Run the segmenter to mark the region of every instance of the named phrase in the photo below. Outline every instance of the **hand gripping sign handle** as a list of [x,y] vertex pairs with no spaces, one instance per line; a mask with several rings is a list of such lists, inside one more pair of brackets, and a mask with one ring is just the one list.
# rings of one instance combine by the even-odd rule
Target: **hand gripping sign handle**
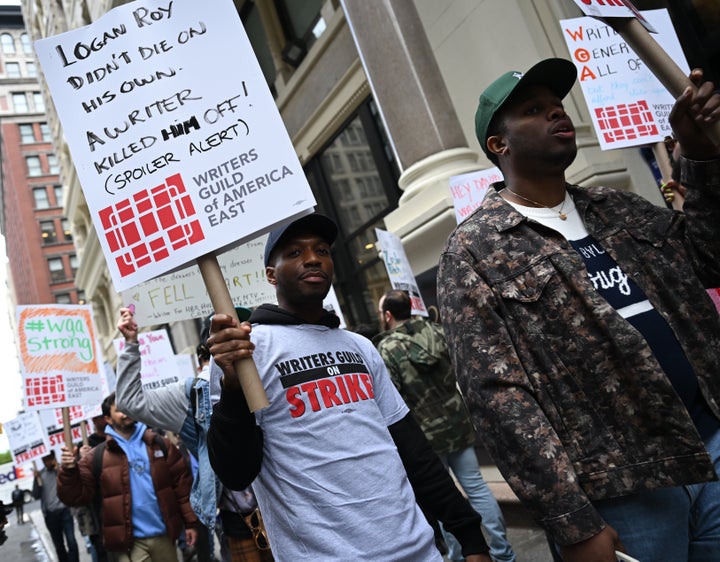
[[[672,95],[676,98],[680,96],[687,86],[691,86],[695,90],[694,85],[679,66],[675,62],[657,43],[637,19],[633,18],[605,18],[604,21],[620,34],[637,55],[641,58],[651,71]],[[703,127],[709,138],[716,146],[720,146],[720,121]]]
[[[197,262],[214,310],[217,313],[227,314],[235,318],[240,323],[220,267],[214,252],[197,258]],[[252,358],[238,360],[234,365],[235,371],[250,409],[253,413],[270,405],[265,392],[255,364]]]

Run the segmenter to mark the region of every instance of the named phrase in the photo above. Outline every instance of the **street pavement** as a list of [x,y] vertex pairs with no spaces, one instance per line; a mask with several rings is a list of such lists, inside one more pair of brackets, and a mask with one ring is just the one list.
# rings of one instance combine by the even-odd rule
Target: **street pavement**
[[[18,526],[14,512],[8,516],[9,523],[4,529],[9,538],[4,545],[0,546],[0,559],[4,562],[57,562],[57,558],[40,510],[40,504],[37,500],[25,505],[25,523]],[[500,484],[490,481],[493,473],[483,468],[483,473],[499,499],[507,524],[508,538],[516,553],[518,562],[552,562],[544,533],[532,522],[518,502],[511,497],[503,496],[504,492]],[[85,547],[85,542],[76,527],[76,537],[80,553],[80,562],[91,562],[91,558]]]

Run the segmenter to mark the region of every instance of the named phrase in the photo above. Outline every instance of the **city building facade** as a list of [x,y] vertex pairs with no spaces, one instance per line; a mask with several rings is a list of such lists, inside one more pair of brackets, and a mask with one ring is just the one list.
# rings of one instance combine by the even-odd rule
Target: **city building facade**
[[54,148],[53,137],[45,113],[45,99],[38,81],[39,72],[30,38],[25,28],[20,6],[0,6],[0,146],[2,153],[2,232],[5,237],[10,270],[9,283],[11,298],[14,304],[84,304],[85,294],[75,285],[74,278],[79,264],[69,223],[63,213],[65,189],[60,179],[60,163]]
[[[334,217],[341,227],[335,249],[336,271],[335,288],[345,318],[350,328],[376,320],[375,302],[390,285],[375,244],[375,228],[387,229],[400,236],[427,304],[434,308],[437,258],[456,221],[447,182],[451,176],[490,167],[474,137],[474,116],[478,95],[491,80],[509,69],[525,70],[541,59],[555,56],[569,58],[559,20],[582,15],[571,0],[371,0],[234,0],[236,6],[322,212]],[[116,314],[121,302],[113,287],[54,109],[45,89],[50,129],[59,149],[59,161],[67,191],[64,205],[80,260],[76,281],[92,303],[107,356],[111,358]],[[637,149],[600,151],[579,86],[575,86],[565,102],[577,128],[579,154],[568,174],[568,181],[585,185],[601,184],[637,192],[660,206],[664,203],[649,167]],[[720,17],[716,3],[691,0],[636,0],[639,9],[668,8],[692,66],[702,66],[717,79],[720,74]],[[122,2],[107,0],[23,0],[23,10],[32,40],[88,24]],[[181,323],[171,326],[177,350],[192,343],[195,326]],[[223,59],[214,62],[222,72]]]

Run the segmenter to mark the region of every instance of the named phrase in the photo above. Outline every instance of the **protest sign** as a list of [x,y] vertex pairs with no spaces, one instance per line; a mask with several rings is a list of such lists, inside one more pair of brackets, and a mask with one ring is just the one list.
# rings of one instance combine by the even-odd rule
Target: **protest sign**
[[[180,374],[177,367],[177,361],[167,333],[165,329],[139,333],[138,340],[141,359],[141,378],[143,387],[151,389],[160,387],[180,380]],[[118,357],[126,347],[126,342],[122,337],[113,341]]]
[[40,458],[48,454],[50,449],[48,441],[39,417],[37,412],[34,411],[21,414],[15,418],[4,423],[4,428],[10,445],[10,449],[14,464],[18,466]]
[[[577,67],[579,80],[602,150],[622,148],[659,142],[672,133],[668,118],[675,99],[622,37],[609,25],[597,19],[587,17],[560,21],[564,36],[573,61]],[[645,16],[658,31],[658,37],[669,55],[681,66],[685,74],[690,71],[668,14],[666,10],[644,11]]]
[[[204,318],[213,312],[213,307],[199,270],[196,265],[148,281],[122,292],[123,303],[135,305],[135,321],[141,326],[198,318]],[[264,251],[266,235],[255,240],[237,247],[219,256],[218,261],[233,302],[235,306],[251,307],[263,303],[276,303],[274,286],[268,283],[265,276]]]
[[459,224],[469,216],[474,210],[480,206],[486,194],[492,183],[503,180],[502,172],[496,167],[491,168],[450,177],[449,182],[450,191],[453,202],[457,224]]
[[86,305],[34,305],[16,307],[21,369],[23,374],[26,406],[30,409],[39,409],[88,404],[95,404],[102,400],[101,381],[100,374],[102,370],[97,347],[91,307]]
[[384,263],[393,289],[408,291],[411,301],[412,315],[428,316],[428,312],[424,303],[401,241],[399,237],[393,233],[377,228],[375,230],[382,258]]
[[43,69],[115,287],[119,292],[218,250],[252,238],[288,219],[309,213],[316,203],[233,2],[229,0],[215,0],[209,10],[206,3],[165,0],[139,0],[114,8],[91,25],[35,42],[36,52]]
[[43,410],[39,412],[42,425],[44,431],[47,436],[48,442],[51,450],[55,451],[58,462],[61,454],[61,448],[69,443],[74,444],[82,440],[81,422],[82,420],[82,410],[76,410],[75,414],[69,424],[64,421],[62,409],[56,410]]

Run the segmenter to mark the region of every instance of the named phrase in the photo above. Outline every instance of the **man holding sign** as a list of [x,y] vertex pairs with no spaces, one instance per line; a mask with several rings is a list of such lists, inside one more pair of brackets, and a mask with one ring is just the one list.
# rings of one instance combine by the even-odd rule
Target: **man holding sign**
[[602,187],[582,188],[565,183],[565,171],[577,155],[575,129],[561,102],[576,81],[576,69],[570,61],[549,58],[524,73],[510,71],[499,78],[482,93],[476,116],[476,132],[482,149],[502,170],[505,180],[488,193],[480,209],[454,231],[441,258],[438,279],[441,315],[460,386],[479,430],[486,436],[492,456],[518,496],[553,537],[565,561],[614,561],[617,549],[643,561],[720,560],[720,489],[715,472],[720,466],[720,382],[716,374],[720,358],[720,319],[704,289],[720,283],[720,152],[701,129],[720,119],[720,97],[697,69],[689,76],[698,89],[687,88],[676,101],[669,117],[681,147],[682,179],[688,190],[684,214],[653,206],[639,196]]
[[[328,218],[314,213],[270,233],[265,251],[266,276],[275,287],[279,306],[261,305],[247,323],[237,324],[229,315],[214,315],[208,345],[215,361],[212,376],[225,375],[221,399],[215,407],[208,436],[210,458],[221,481],[231,489],[242,489],[252,482],[263,516],[276,560],[374,560],[441,561],[432,530],[416,503],[420,504],[460,540],[466,560],[490,562],[478,516],[460,494],[392,384],[381,357],[367,338],[338,328],[339,318],[323,309],[323,300],[330,289],[334,268],[329,248],[337,236],[337,226]],[[233,362],[253,356],[271,406],[252,415],[235,377]]]

